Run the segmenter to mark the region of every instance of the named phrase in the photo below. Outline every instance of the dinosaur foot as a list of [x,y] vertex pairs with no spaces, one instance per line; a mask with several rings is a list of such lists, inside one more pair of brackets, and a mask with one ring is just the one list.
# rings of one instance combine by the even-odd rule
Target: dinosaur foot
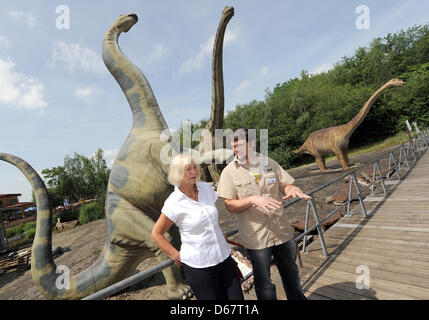
[[190,287],[190,286],[183,284],[179,284],[174,287],[170,288],[168,288],[168,299],[171,300],[189,300],[193,297],[193,293]]

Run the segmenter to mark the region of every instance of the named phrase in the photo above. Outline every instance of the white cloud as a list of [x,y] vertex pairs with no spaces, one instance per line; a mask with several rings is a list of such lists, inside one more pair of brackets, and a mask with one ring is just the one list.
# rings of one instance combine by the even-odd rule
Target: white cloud
[[12,106],[21,107],[25,109],[42,109],[48,105],[43,96],[44,86],[37,78],[14,71],[15,65],[9,58],[7,61],[0,59],[0,103]]
[[[206,42],[200,45],[200,49],[198,53],[194,54],[190,59],[185,60],[179,68],[179,74],[183,74],[191,72],[202,67],[204,63],[210,61],[207,57],[212,54],[215,36],[211,36]],[[224,46],[234,43],[237,38],[237,32],[233,30],[226,30],[224,37]]]
[[4,48],[8,48],[12,45],[11,44],[8,38],[4,36],[0,36],[0,47]]
[[100,55],[95,53],[92,49],[82,46],[78,43],[66,43],[62,41],[56,41],[52,50],[51,54],[51,58],[48,62],[48,66],[54,68],[57,62],[63,64],[70,73],[74,73],[75,70],[81,70],[87,72],[99,73],[104,72],[105,68]]
[[87,105],[92,105],[93,103],[93,96],[99,93],[99,89],[89,86],[87,86],[82,88],[77,88],[75,91],[75,97],[80,100],[84,101]]
[[169,51],[168,50],[165,46],[161,44],[157,44],[155,47],[154,51],[150,54],[149,54],[148,58],[149,62],[162,59],[168,56],[169,55]]
[[94,91],[95,90],[91,87],[88,86],[84,88],[77,88],[75,92],[75,97],[83,99],[89,97]]
[[242,91],[251,85],[251,81],[247,81],[247,80],[241,83],[236,87],[235,91],[238,92]]
[[36,25],[36,20],[34,16],[30,13],[25,12],[21,11],[9,11],[8,14],[11,18],[19,19],[23,18],[25,22],[30,28],[34,28]]
[[334,66],[331,64],[322,64],[313,71],[309,73],[312,75],[315,75],[326,72],[332,69],[333,69]]
[[260,75],[263,76],[267,75],[269,70],[270,69],[266,66],[264,66],[261,70]]

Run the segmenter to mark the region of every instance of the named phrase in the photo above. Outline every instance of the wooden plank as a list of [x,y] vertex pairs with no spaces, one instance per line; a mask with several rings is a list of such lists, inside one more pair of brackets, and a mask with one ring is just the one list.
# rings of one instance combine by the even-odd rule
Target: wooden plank
[[345,256],[354,257],[361,261],[359,264],[364,264],[363,262],[367,259],[378,261],[385,263],[394,263],[406,267],[416,266],[416,267],[429,268],[429,261],[412,260],[404,258],[391,256],[386,256],[379,254],[375,253],[363,252],[358,252],[350,251],[346,249],[346,250],[341,251],[341,255]]
[[[345,244],[348,246],[353,246],[366,248],[367,247],[372,248],[376,248],[380,250],[388,249],[392,249],[398,251],[411,252],[419,254],[429,254],[429,241],[426,246],[415,245],[408,242],[401,243],[399,242],[387,242],[383,239],[367,238],[355,238]],[[330,236],[330,237],[324,240],[329,244],[344,245],[346,240],[342,237],[335,238],[337,237]]]
[[[406,295],[419,299],[429,299],[429,289],[410,285],[387,280],[380,279],[370,275],[370,288],[377,291],[378,289],[389,292],[395,293],[402,294],[406,293]],[[324,270],[322,277],[325,275],[337,279],[338,282],[348,282],[355,283],[357,278],[359,275],[355,273],[346,272],[332,269]]]
[[316,293],[309,292],[309,295],[305,294],[305,291],[304,293],[310,301],[311,300],[332,300],[332,299],[318,294]]
[[375,291],[373,288],[365,289],[364,288],[360,289],[356,288],[356,283],[345,281],[347,282],[338,282],[339,280],[335,278],[325,275],[323,275],[311,284],[310,290],[314,288],[314,284],[333,287],[351,293],[365,297],[370,300],[376,299],[383,300],[401,299],[402,300],[415,300],[416,298],[412,296],[406,295],[405,293],[401,293],[393,292],[378,288]]
[[384,225],[378,225],[368,224],[362,225],[358,224],[346,223],[337,222],[334,226],[334,227],[339,228],[351,228],[353,229],[362,228],[380,230],[396,231],[400,231],[415,232],[429,233],[429,228],[418,227],[414,227],[396,226],[392,225],[388,226]]
[[[369,251],[375,251],[378,253],[384,250],[391,250],[395,252],[395,255],[400,255],[402,251],[405,255],[409,253],[413,256],[417,256],[421,254],[425,254],[424,259],[427,254],[427,247],[418,246],[417,252],[407,250],[403,246],[398,250],[390,248],[387,244],[383,244],[381,240],[377,243],[373,242],[369,243],[364,239],[358,239],[354,238],[350,241],[345,241],[341,238],[336,238],[332,237],[332,238],[325,239],[325,244],[328,249],[328,254],[331,255],[336,254],[340,251],[344,251],[345,249],[350,248],[348,250],[360,252]],[[303,254],[313,254],[313,251],[317,256],[321,251],[321,247],[320,243],[313,243],[305,249],[307,249],[305,253],[301,250],[300,252]]]
[[416,248],[414,252],[412,247],[408,246],[398,245],[393,246],[386,243],[375,243],[367,241],[361,239],[357,239],[345,244],[341,239],[327,238],[329,239],[325,239],[325,243],[331,247],[337,247],[343,250],[349,250],[359,252],[363,251],[368,252],[378,253],[382,255],[392,256],[396,256],[424,261],[429,261],[429,249]]
[[395,232],[388,230],[381,230],[367,229],[363,228],[358,230],[346,228],[338,228],[332,227],[326,231],[324,234],[325,237],[329,237],[331,234],[340,235],[346,237],[354,234],[355,237],[374,237],[379,238],[381,237],[387,239],[399,239],[413,241],[417,241],[422,242],[429,241],[429,237],[427,233],[416,232],[406,231],[399,231]]
[[341,223],[369,223],[377,225],[378,224],[384,223],[387,225],[392,225],[417,226],[428,227],[429,223],[428,219],[424,217],[399,217],[392,219],[392,217],[386,216],[372,216],[366,219],[362,217],[347,217],[340,220]]
[[[357,252],[341,250],[334,252],[333,250],[328,254],[331,254],[330,259],[348,258],[349,260],[357,265],[360,265],[371,262],[377,262],[382,265],[393,264],[401,268],[411,268],[422,269],[424,274],[428,274],[429,271],[424,271],[429,269],[429,262],[423,261],[413,260],[395,257],[383,256],[378,254],[363,252]],[[325,259],[322,255],[321,249],[316,251],[309,251],[308,255],[312,255]],[[303,263],[305,263],[307,254],[303,254]]]
[[[401,283],[408,284],[424,288],[429,288],[429,272],[421,272],[419,276],[413,270],[409,271],[408,268],[398,268],[397,266],[376,264],[367,261],[365,262],[369,269],[369,274],[374,277],[386,280],[395,281]],[[356,273],[357,267],[362,265],[347,261],[342,261],[335,259],[329,262],[329,268],[334,270],[338,270],[347,272],[354,273],[358,276]],[[319,259],[306,259],[307,263],[311,261],[316,265]]]
[[424,215],[416,213],[409,213],[401,212],[400,214],[392,213],[387,213],[383,214],[381,213],[377,213],[370,215],[366,217],[363,215],[359,215],[345,216],[340,219],[340,221],[379,221],[377,220],[397,221],[401,222],[406,221],[427,221],[427,215]]
[[327,297],[331,299],[338,300],[368,300],[367,296],[352,293],[345,291],[340,288],[338,288],[331,286],[324,285],[317,282],[304,290],[303,290],[305,295],[311,298],[313,293]]
[[[386,270],[391,271],[397,273],[399,278],[403,274],[410,274],[417,277],[422,278],[427,278],[428,276],[426,268],[418,267],[409,267],[405,268],[394,264],[386,264],[382,262],[370,259],[366,259],[365,262],[369,267],[374,268],[381,270]],[[351,265],[356,266],[361,265],[361,261],[359,261],[354,257],[350,257],[339,255],[325,262],[325,264],[333,263],[334,260],[339,263]],[[306,256],[303,260],[304,265],[309,269],[309,265],[313,267],[313,272],[322,265],[323,262],[318,262],[318,259],[322,259],[322,257],[317,257],[312,254],[311,258],[306,255]],[[302,277],[306,279],[312,272],[308,272]]]
[[[385,270],[397,274],[398,279],[404,275],[410,275],[416,278],[421,279],[427,279],[428,277],[427,270],[423,268],[411,267],[405,268],[401,266],[385,264],[379,261],[375,261],[365,260],[365,265],[372,269],[381,270]],[[323,265],[322,263],[318,264],[317,257],[311,257],[315,260],[308,258],[304,260],[304,265],[309,266],[310,264],[313,268],[313,271],[302,275],[302,281],[308,280],[307,279],[318,270],[322,270],[330,266],[335,263],[345,265],[354,266],[356,272],[357,266],[364,265],[359,261],[355,259],[357,258],[352,258],[340,255],[331,260],[327,261]]]

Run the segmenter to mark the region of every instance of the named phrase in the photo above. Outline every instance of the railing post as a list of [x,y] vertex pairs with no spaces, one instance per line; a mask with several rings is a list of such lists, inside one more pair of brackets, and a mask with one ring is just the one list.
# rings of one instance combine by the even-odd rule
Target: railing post
[[375,162],[375,166],[376,166],[380,176],[380,180],[383,190],[384,194],[387,195],[387,191],[386,187],[384,183],[384,178],[383,180],[381,169],[379,164],[379,160],[376,160]]
[[319,222],[319,219],[316,206],[315,205],[314,200],[313,198],[309,200],[314,214],[315,222],[319,237],[322,248],[323,253],[325,257],[328,257],[328,255],[326,247],[322,229]]
[[401,145],[400,147],[399,164],[399,170],[401,170],[402,154],[404,154],[405,164],[406,162],[407,168],[408,169],[409,169],[409,165],[408,161],[407,156],[405,153],[404,145]]
[[399,170],[394,156],[393,152],[390,152],[390,155],[393,160],[394,165],[397,176],[399,181],[401,180],[399,173]]
[[305,225],[304,232],[304,236],[302,252],[305,253],[309,253],[306,250],[307,239],[307,235],[306,233],[308,229],[309,215],[310,205],[309,201],[307,201],[306,208]]
[[417,136],[415,140],[415,144],[417,145],[417,149],[419,153],[419,157],[421,157],[421,153],[419,141],[419,136]]
[[413,157],[415,162],[417,160],[415,155],[414,146],[414,139],[412,139],[408,142],[407,151],[407,157],[410,149],[410,143],[411,145],[411,154]]
[[373,173],[371,187],[371,195],[374,195],[375,184],[376,180],[376,164],[374,163],[373,169]]
[[367,216],[366,208],[365,208],[361,194],[360,188],[359,187],[357,178],[355,172],[352,173],[354,180],[355,186],[358,193],[357,195],[362,209],[365,216]]
[[350,209],[350,207],[352,199],[352,182],[353,178],[352,176],[348,176],[350,177],[349,184],[348,202],[347,205],[346,216],[351,216]]

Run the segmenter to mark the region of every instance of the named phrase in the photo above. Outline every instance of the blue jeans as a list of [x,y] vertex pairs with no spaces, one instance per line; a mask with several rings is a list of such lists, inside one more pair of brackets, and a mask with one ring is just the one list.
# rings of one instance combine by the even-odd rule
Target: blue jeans
[[277,300],[275,285],[271,281],[270,269],[271,263],[271,258],[273,255],[278,270],[280,274],[285,292],[288,300],[307,300],[303,293],[301,286],[298,267],[295,261],[297,256],[295,241],[292,239],[282,244],[258,250],[247,249],[253,268],[255,289],[258,300]]

